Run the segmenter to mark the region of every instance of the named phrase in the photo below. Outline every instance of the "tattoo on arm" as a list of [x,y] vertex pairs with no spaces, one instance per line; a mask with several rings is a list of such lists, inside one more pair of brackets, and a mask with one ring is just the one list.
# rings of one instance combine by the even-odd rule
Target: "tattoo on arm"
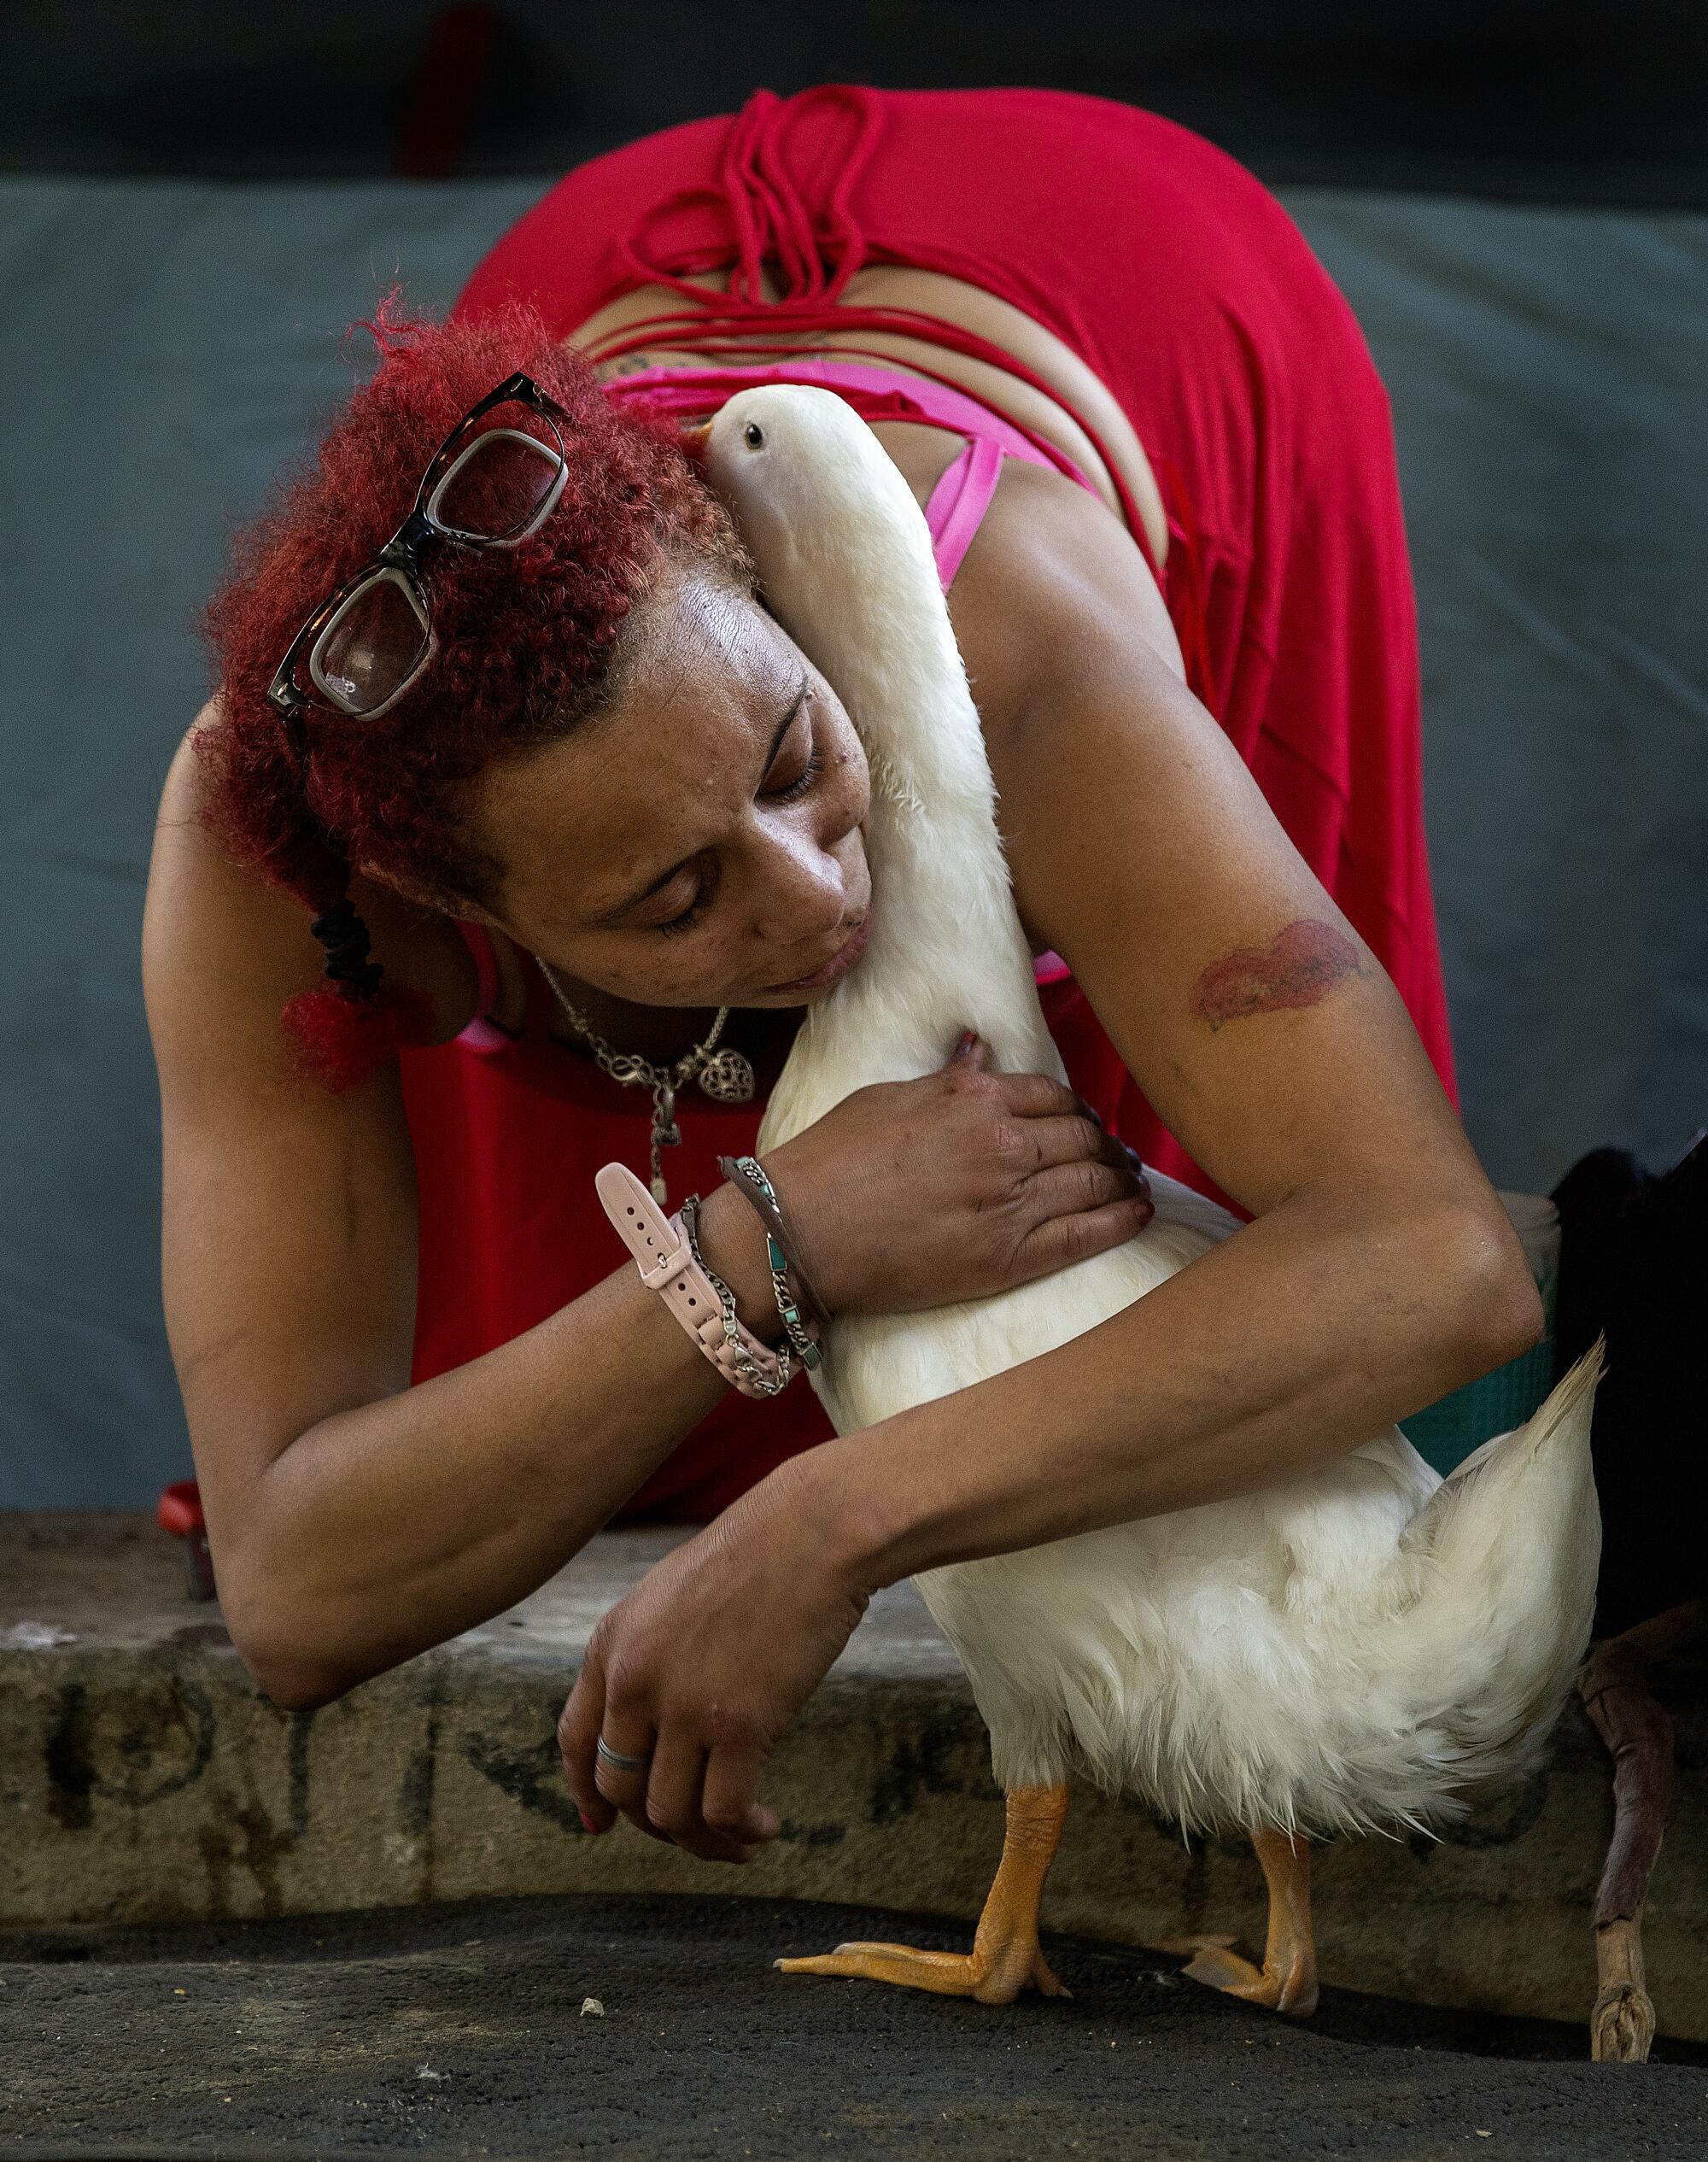
[[1190,1011],[1214,1031],[1226,1022],[1259,1013],[1315,1005],[1343,978],[1362,973],[1361,956],[1356,944],[1336,926],[1319,919],[1297,919],[1280,930],[1266,947],[1239,947],[1205,969],[1194,985]]

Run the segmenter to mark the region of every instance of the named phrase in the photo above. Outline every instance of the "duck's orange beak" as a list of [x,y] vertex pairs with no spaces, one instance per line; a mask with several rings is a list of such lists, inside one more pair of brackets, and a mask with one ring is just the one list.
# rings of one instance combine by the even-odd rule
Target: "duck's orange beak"
[[710,420],[680,430],[679,441],[684,454],[695,467],[703,467],[706,458],[712,424]]

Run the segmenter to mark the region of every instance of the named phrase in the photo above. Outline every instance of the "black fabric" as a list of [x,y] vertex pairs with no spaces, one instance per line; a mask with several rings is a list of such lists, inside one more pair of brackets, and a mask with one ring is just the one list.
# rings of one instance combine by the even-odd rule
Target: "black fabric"
[[1701,1314],[1708,1281],[1708,1138],[1703,1138],[1670,1171],[1652,1175],[1628,1151],[1599,1149],[1576,1164],[1553,1192],[1562,1225],[1562,1256],[1556,1320],[1558,1372],[1561,1374],[1602,1335],[1607,1360],[1595,1404],[1592,1447],[1605,1534],[1595,1633],[1609,1636],[1708,1590],[1708,1560],[1699,1503],[1704,1476],[1704,1404],[1708,1402],[1708,1338]]

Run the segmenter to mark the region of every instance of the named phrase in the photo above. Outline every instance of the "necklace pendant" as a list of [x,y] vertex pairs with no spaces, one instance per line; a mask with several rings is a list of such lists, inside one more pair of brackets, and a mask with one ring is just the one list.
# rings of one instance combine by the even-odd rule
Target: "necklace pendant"
[[661,1209],[668,1204],[660,1152],[664,1146],[681,1145],[681,1136],[676,1117],[676,1094],[690,1075],[697,1078],[702,1092],[715,1100],[740,1103],[752,1099],[756,1086],[752,1066],[742,1054],[729,1048],[717,1049],[717,1041],[731,1010],[721,1007],[706,1037],[672,1068],[660,1069],[637,1054],[620,1052],[593,1028],[587,1017],[570,999],[555,972],[543,958],[535,958],[571,1026],[590,1046],[599,1068],[621,1086],[641,1084],[652,1090],[653,1104],[651,1138],[651,1191]]
[[676,1091],[669,1082],[661,1082],[656,1088],[652,1134],[654,1151],[663,1146],[681,1145],[681,1134],[675,1117]]
[[737,1104],[752,1099],[757,1084],[752,1066],[745,1056],[733,1048],[724,1047],[709,1058],[696,1076],[700,1091],[717,1101]]

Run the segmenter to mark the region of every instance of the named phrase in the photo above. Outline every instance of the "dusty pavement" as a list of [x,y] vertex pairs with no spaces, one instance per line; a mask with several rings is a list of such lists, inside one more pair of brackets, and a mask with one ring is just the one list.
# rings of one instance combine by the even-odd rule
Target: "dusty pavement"
[[965,1931],[849,1908],[734,1899],[556,1898],[167,1930],[69,1932],[0,1938],[0,2156],[295,2158],[355,2152],[640,2162],[845,2157],[1190,2162],[1632,2162],[1637,2157],[1708,2157],[1708,2048],[1679,2044],[1647,2068],[1591,2067],[1581,2030],[1427,2011],[1331,1989],[1310,2024],[1286,2024],[1185,1983],[1161,1955],[1056,1938],[1050,1954],[1076,2001],[993,2008],[863,1984],[775,1975],[770,1959],[863,1936],[962,1947]]

